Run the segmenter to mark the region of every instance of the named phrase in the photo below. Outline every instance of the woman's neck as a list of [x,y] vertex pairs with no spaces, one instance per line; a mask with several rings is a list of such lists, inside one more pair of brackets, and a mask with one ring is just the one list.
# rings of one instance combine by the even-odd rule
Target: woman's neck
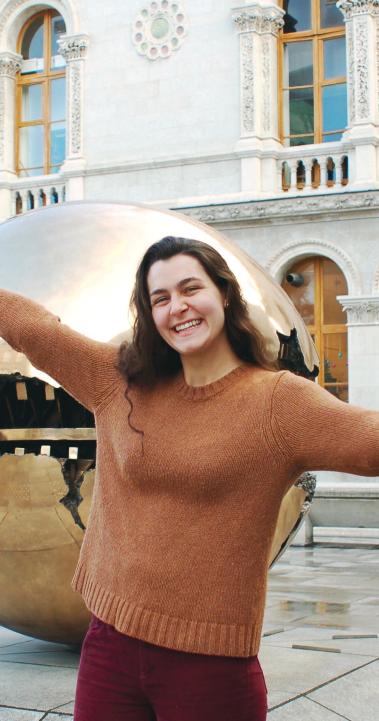
[[217,349],[213,346],[196,354],[182,354],[181,359],[185,381],[189,385],[194,387],[199,386],[204,386],[217,380],[236,368],[242,365],[243,361],[236,355],[226,338],[219,341]]

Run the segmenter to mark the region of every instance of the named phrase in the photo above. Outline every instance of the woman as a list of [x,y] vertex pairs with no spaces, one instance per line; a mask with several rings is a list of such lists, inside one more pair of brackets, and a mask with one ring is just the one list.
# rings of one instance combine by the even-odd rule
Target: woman
[[0,291],[0,334],[15,348],[27,354],[33,364],[55,377],[78,401],[95,413],[98,435],[96,480],[89,521],[73,582],[93,615],[82,650],[75,706],[76,721],[264,721],[267,711],[266,688],[258,657],[264,607],[268,558],[281,499],[295,479],[306,470],[327,469],[374,476],[379,474],[379,414],[341,403],[314,383],[284,371],[274,372],[265,358],[263,341],[252,325],[237,282],[224,260],[213,248],[196,241],[167,237],[149,248],[138,269],[132,303],[136,313],[133,342],[119,349],[87,339],[64,326],[42,307],[13,294]]

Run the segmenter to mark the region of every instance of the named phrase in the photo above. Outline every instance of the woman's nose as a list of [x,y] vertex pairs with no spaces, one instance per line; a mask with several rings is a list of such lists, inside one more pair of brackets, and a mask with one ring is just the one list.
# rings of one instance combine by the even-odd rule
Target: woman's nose
[[170,313],[173,314],[180,312],[187,309],[188,305],[184,297],[179,296],[175,297],[173,296],[171,299],[170,309]]

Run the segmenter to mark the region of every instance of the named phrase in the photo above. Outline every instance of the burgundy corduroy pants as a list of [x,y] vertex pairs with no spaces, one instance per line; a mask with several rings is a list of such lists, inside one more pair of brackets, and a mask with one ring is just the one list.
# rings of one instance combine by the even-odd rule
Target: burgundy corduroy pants
[[267,721],[267,691],[263,674],[257,656],[246,658],[224,657],[190,653],[163,648],[120,633],[111,626],[93,616],[83,644],[79,669],[75,702],[74,721]]

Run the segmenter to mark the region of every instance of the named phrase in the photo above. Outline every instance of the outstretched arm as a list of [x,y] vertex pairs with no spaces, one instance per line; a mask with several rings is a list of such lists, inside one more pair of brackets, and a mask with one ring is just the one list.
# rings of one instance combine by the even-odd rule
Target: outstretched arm
[[116,367],[117,347],[92,340],[76,332],[60,322],[59,318],[48,311],[42,306],[19,295],[0,289],[0,336],[16,350],[25,354],[34,366],[51,376],[69,393],[88,409],[94,411],[113,389],[119,377]]
[[307,470],[331,470],[366,476],[379,476],[379,413],[344,403],[313,382],[284,371],[278,374],[278,380],[273,394],[271,422],[273,434],[279,450],[287,458],[293,459],[294,466],[300,473]]

